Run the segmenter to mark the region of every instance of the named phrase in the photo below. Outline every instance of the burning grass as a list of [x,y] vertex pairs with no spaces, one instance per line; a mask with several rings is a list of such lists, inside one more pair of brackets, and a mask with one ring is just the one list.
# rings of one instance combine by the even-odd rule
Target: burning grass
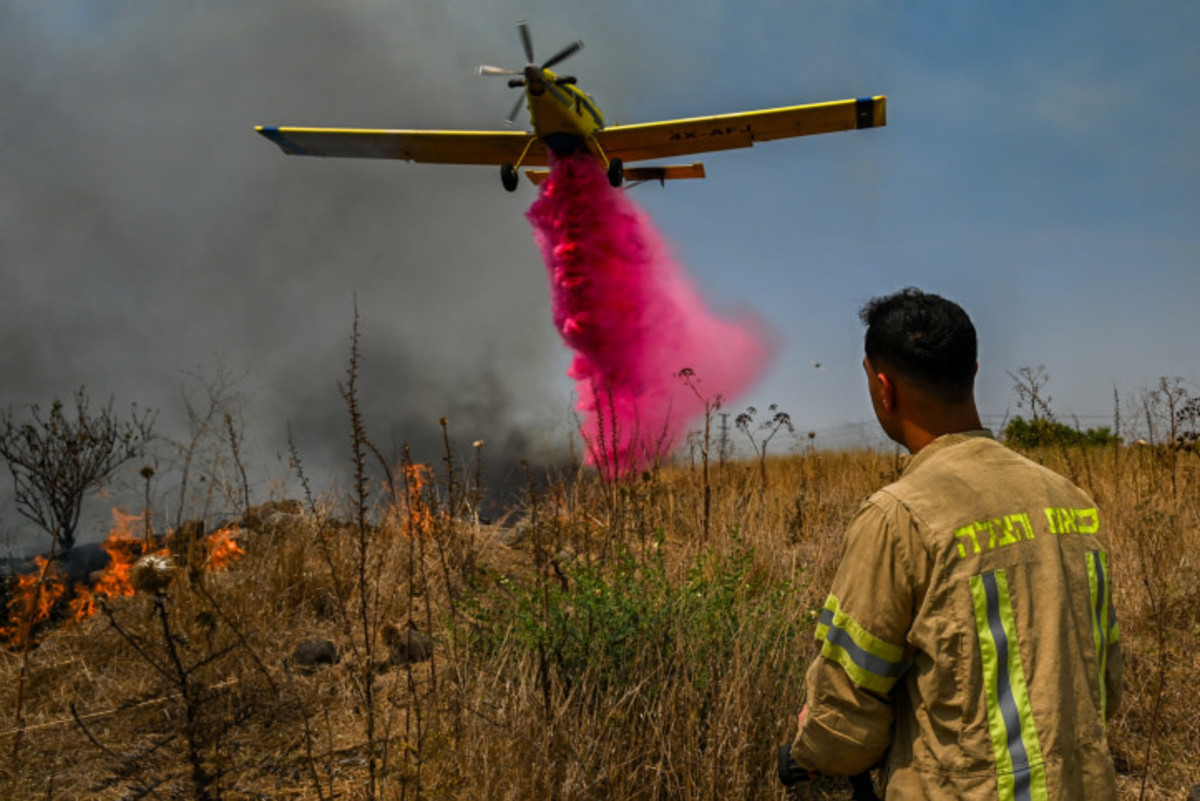
[[[142,515],[133,515],[115,507],[112,511],[114,523],[109,535],[101,546],[107,557],[106,566],[79,583],[70,584],[57,564],[41,556],[34,557],[36,570],[17,577],[8,606],[8,624],[0,627],[0,644],[19,649],[36,641],[39,630],[55,619],[62,627],[85,621],[96,615],[107,600],[135,596],[134,570],[139,560],[150,555],[171,560],[172,553],[144,528]],[[217,571],[225,569],[245,553],[236,541],[238,526],[225,526],[210,533],[200,541],[199,562],[195,567],[200,570]]]
[[[91,586],[94,615],[68,625],[75,602],[50,565],[40,565],[42,617],[26,659],[21,721],[13,717],[21,659],[12,646],[0,656],[0,796],[16,798],[368,798],[471,798],[777,798],[772,748],[790,736],[815,620],[837,558],[841,531],[861,498],[896,475],[901,461],[892,454],[810,453],[766,460],[770,491],[760,494],[760,464],[734,463],[712,468],[707,490],[699,468],[665,467],[613,486],[579,474],[532,488],[516,527],[485,526],[465,512],[467,492],[418,465],[402,466],[366,506],[366,530],[346,519],[357,503],[332,498],[270,526],[262,513],[197,540],[172,537],[174,572],[157,590],[132,591],[132,563],[161,549],[147,543],[140,517],[108,552],[130,583]],[[1192,688],[1200,663],[1200,621],[1194,559],[1200,551],[1200,457],[1188,453],[1169,461],[1150,448],[1049,449],[1038,457],[1078,479],[1098,500],[1112,530],[1114,577],[1128,663],[1126,700],[1109,730],[1125,798],[1177,798],[1200,777],[1200,717]],[[338,654],[332,664],[300,665],[296,645],[304,639],[328,640]],[[417,637],[428,635],[433,652],[412,648]]]

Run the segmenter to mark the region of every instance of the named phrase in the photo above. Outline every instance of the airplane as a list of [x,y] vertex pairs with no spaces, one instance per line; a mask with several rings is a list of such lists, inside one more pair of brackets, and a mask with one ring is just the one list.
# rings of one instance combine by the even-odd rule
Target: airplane
[[536,186],[549,175],[550,159],[587,151],[605,167],[609,184],[617,189],[626,181],[705,178],[703,163],[625,167],[630,163],[751,146],[758,142],[823,133],[886,126],[886,96],[873,96],[829,102],[628,125],[608,125],[592,98],[577,86],[575,77],[553,73],[550,69],[581,50],[582,41],[573,42],[539,65],[536,61],[527,23],[517,23],[527,62],[521,71],[481,65],[476,74],[509,77],[508,87],[524,89],[506,120],[511,125],[525,100],[533,131],[402,130],[256,126],[255,130],[290,155],[394,159],[423,163],[499,165],[503,188],[516,191],[521,167]]

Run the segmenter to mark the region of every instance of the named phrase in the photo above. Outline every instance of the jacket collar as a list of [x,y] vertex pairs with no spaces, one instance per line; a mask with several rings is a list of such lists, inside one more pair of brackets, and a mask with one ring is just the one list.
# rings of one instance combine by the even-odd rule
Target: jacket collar
[[991,431],[986,429],[949,433],[935,439],[915,455],[911,457],[902,471],[900,476],[905,476],[914,470],[921,464],[929,459],[932,455],[964,442],[974,439],[985,439],[994,440],[995,438]]

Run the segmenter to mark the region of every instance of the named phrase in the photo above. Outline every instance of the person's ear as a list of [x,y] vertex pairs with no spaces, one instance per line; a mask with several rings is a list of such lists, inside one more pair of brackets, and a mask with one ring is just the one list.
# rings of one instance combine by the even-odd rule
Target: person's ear
[[896,399],[896,385],[885,372],[880,372],[875,375],[881,387],[881,402],[885,410],[889,412],[895,411]]

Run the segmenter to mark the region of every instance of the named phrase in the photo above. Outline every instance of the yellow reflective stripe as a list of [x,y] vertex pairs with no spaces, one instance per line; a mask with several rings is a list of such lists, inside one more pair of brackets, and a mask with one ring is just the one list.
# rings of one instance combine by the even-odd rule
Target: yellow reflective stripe
[[1108,650],[1119,635],[1114,610],[1111,603],[1111,588],[1109,584],[1108,559],[1106,551],[1099,550],[1086,553],[1085,558],[1088,580],[1094,644],[1097,656],[1101,715],[1102,720],[1106,719],[1107,700],[1106,696],[1107,686],[1106,679]]
[[1046,778],[1020,653],[1006,572],[999,570],[970,578],[970,586],[981,654],[988,724],[996,766],[999,796],[1002,801],[1047,801]]
[[822,655],[840,665],[854,683],[867,689],[887,694],[903,671],[904,648],[879,639],[842,610],[836,597],[831,594],[828,598],[819,618],[815,637],[822,642]]

